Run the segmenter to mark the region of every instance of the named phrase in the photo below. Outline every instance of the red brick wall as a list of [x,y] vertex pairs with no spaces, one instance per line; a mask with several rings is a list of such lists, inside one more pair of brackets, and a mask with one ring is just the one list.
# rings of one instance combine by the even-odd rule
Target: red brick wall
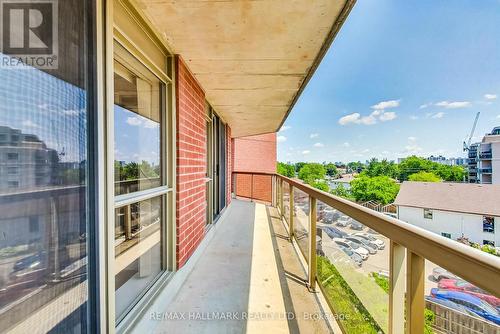
[[276,133],[236,138],[234,140],[234,171],[261,172],[274,173],[276,170]]
[[176,119],[177,135],[177,197],[176,201],[177,251],[177,267],[181,268],[202,240],[205,233],[206,207],[206,190],[205,186],[206,168],[206,146],[205,95],[202,89],[180,57],[176,57],[176,103],[177,115]]
[[[254,172],[275,173],[276,169],[276,133],[236,138],[234,139],[233,168],[235,172]],[[267,202],[271,202],[272,198],[272,178],[269,176],[260,175],[238,174],[235,177],[235,194],[238,196],[260,200]]]

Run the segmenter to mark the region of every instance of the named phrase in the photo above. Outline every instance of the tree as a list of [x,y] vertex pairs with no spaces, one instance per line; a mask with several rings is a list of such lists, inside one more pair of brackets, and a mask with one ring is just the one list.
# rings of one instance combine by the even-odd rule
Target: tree
[[417,173],[416,173],[409,176],[409,181],[426,182],[441,182],[442,180],[440,177],[435,174],[431,172],[426,172],[422,171]]
[[291,178],[295,176],[295,166],[291,164],[281,163],[283,162],[278,162],[277,165],[277,173],[281,175],[286,176]]
[[394,162],[390,162],[385,159],[379,162],[376,158],[372,158],[363,172],[370,177],[380,176],[384,175],[393,178],[398,178],[398,166]]
[[305,182],[311,185],[317,180],[323,180],[325,176],[326,172],[325,168],[321,164],[317,163],[306,163],[299,171],[298,177]]
[[316,181],[314,182],[313,182],[312,186],[317,189],[327,192],[329,191],[329,187],[327,183],[324,181]]
[[347,165],[347,171],[350,172],[355,172],[359,173],[365,168],[364,164],[358,161],[359,162],[349,162]]
[[352,199],[351,193],[350,193],[349,189],[345,188],[343,184],[338,184],[336,187],[330,190],[330,193],[334,195],[348,199]]
[[299,162],[295,163],[295,172],[298,173],[302,167],[306,165],[308,163],[302,162]]
[[338,171],[336,165],[332,163],[325,163],[324,166],[326,171],[326,175],[331,176],[329,177],[334,177],[338,175]]
[[402,161],[399,165],[399,180],[402,181],[408,180],[410,175],[420,172],[432,172],[443,180],[448,181],[455,181],[459,182],[463,181],[466,175],[466,171],[464,167],[460,166],[451,166],[445,165],[430,161],[426,159],[414,156],[411,156]]
[[374,200],[384,205],[393,202],[399,190],[399,185],[392,179],[387,176],[383,176],[369,177],[365,175],[361,175],[353,180],[351,183],[351,187],[350,191],[355,200],[361,202]]

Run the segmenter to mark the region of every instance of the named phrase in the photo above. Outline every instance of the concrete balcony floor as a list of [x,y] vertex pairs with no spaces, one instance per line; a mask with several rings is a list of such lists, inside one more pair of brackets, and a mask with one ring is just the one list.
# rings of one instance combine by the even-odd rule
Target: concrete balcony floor
[[[221,218],[208,232],[201,248],[174,277],[146,312],[144,317],[132,332],[141,333],[149,332],[160,333],[320,333],[340,332],[335,323],[329,325],[324,316],[330,311],[322,308],[321,295],[309,291],[306,285],[306,273],[293,246],[288,240],[286,231],[275,208],[252,202],[234,199]],[[159,313],[160,318],[154,314]]]

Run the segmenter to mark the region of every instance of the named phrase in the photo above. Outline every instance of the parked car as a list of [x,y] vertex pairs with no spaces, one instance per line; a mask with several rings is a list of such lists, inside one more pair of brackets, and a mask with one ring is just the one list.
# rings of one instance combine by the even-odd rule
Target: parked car
[[347,216],[343,215],[345,216],[341,216],[336,222],[336,224],[337,226],[346,227],[348,226],[351,220],[351,218]]
[[450,272],[440,267],[435,267],[433,270],[432,277],[438,282],[442,279],[461,279],[461,278]]
[[320,227],[329,237],[333,239],[336,238],[343,238],[343,235],[334,230],[330,229],[330,226],[324,226]]
[[446,299],[442,299],[436,298],[432,296],[425,296],[425,299],[430,302],[443,306],[462,313],[477,317],[477,314],[476,314],[468,309],[462,305],[456,303]]
[[366,260],[368,258],[369,254],[368,250],[355,244],[348,240],[339,238],[335,238],[334,241],[337,245],[347,248],[358,254],[362,257],[363,260]]
[[347,255],[348,255],[358,267],[361,267],[363,261],[362,257],[358,254],[354,252],[350,249],[345,247],[340,246],[339,248]]
[[438,284],[438,289],[461,291],[470,294],[479,298],[487,302],[496,308],[500,308],[500,299],[484,290],[483,290],[468,282],[463,280],[451,279],[441,279]]
[[352,242],[360,247],[367,249],[370,254],[376,254],[377,252],[377,246],[368,241],[361,238],[358,238],[354,236],[349,236],[345,238]]
[[365,226],[355,220],[352,220],[350,224],[350,227],[351,229],[360,231],[363,230],[364,227]]
[[384,212],[384,214],[390,217],[398,219],[398,215],[396,213]]
[[367,233],[361,233],[357,232],[359,233],[354,233],[353,235],[364,239],[370,241],[376,245],[377,245],[377,248],[380,249],[380,250],[385,248],[385,244],[383,240],[378,239]]
[[496,309],[490,304],[483,300],[479,298],[466,293],[457,291],[449,290],[442,290],[435,288],[431,289],[431,294],[433,298],[448,300],[463,306],[470,311],[478,315],[483,318],[492,322],[500,326],[500,312]]
[[342,236],[340,237],[343,238],[344,238],[349,235],[349,234],[333,226],[328,226],[328,228],[337,233]]

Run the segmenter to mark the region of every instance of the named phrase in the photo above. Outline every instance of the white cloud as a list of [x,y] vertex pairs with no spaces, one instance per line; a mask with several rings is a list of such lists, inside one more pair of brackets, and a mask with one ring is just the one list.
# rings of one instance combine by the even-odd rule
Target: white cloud
[[155,129],[159,127],[159,123],[153,122],[155,121],[147,120],[144,123],[144,128],[151,129]]
[[[69,110],[62,110],[62,112],[64,115],[71,116],[78,116],[80,112],[79,110],[75,110],[71,109]],[[84,112],[83,110],[82,112]]]
[[290,129],[291,127],[292,126],[284,125],[283,125],[279,131],[282,132]]
[[371,108],[377,110],[381,110],[398,107],[400,104],[400,100],[390,100],[388,101],[383,101],[371,106]]
[[497,95],[495,94],[484,94],[484,98],[489,100],[493,100],[497,98]]
[[338,122],[341,125],[345,125],[351,123],[358,123],[360,118],[360,114],[358,113],[353,113],[348,115],[347,115],[340,118]]
[[324,147],[324,144],[323,144],[319,142],[316,143],[312,146],[319,148]]
[[142,123],[141,119],[140,119],[136,117],[127,117],[127,121],[126,119],[127,124],[131,125],[132,126],[138,126],[142,124]]
[[499,119],[500,119],[500,113],[499,116],[498,114],[496,118]]
[[419,109],[424,109],[432,105],[432,103],[430,102],[428,103],[427,103],[420,105]]
[[370,114],[366,116],[362,116],[358,113],[349,114],[340,118],[338,122],[341,125],[346,125],[350,123],[356,124],[371,125],[376,124],[379,120],[383,122],[393,120],[398,117],[395,112],[385,112],[382,110],[375,110]]
[[414,142],[418,139],[417,138],[413,136],[409,136],[411,137],[408,137],[408,141],[413,142]]
[[394,120],[397,116],[395,112],[383,112],[380,116],[379,118],[382,122]]
[[310,153],[310,151],[309,150],[305,150],[301,152],[303,155],[306,155]]
[[38,128],[40,127],[39,125],[35,123],[30,120],[26,120],[22,122],[22,125],[26,127]]
[[472,104],[468,101],[456,101],[452,102],[448,101],[443,101],[436,103],[435,106],[442,107],[448,109],[453,109],[469,107]]
[[444,118],[442,117],[446,114],[443,112],[439,112],[431,116],[431,118],[436,119]]
[[309,135],[311,136],[310,137],[311,139],[319,137],[319,134],[317,133],[313,133]]
[[281,136],[277,136],[277,140],[278,144],[280,142],[285,142],[287,139],[287,137],[280,135]]
[[418,120],[419,118],[419,117],[415,115],[411,115],[409,116],[410,120]]
[[344,147],[350,147],[350,143],[349,142],[345,142],[341,145]]

